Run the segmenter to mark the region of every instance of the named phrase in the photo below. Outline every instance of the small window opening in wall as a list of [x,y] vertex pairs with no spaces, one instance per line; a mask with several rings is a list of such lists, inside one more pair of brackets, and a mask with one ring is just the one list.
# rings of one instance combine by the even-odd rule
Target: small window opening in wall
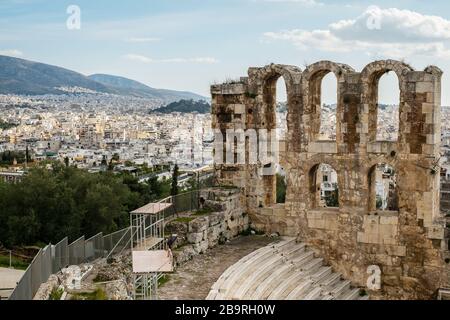
[[287,89],[286,84],[283,77],[279,77],[277,81],[276,94],[276,122],[277,138],[280,140],[284,140],[287,135],[287,113],[288,109],[287,96]]
[[276,202],[279,203],[285,203],[286,201],[286,191],[287,187],[286,174],[284,170],[281,166],[277,165],[276,182]]
[[322,80],[321,84],[320,95],[320,130],[318,140],[328,141],[332,141],[336,140],[337,112],[338,97],[337,96],[338,84],[336,76],[333,72],[329,72]]
[[395,72],[387,72],[378,80],[378,96],[377,101],[378,105],[377,112],[377,130],[376,141],[398,141],[399,123],[399,115],[400,95],[399,80]]
[[312,195],[313,199],[312,198],[314,208],[339,208],[339,195],[338,178],[337,173],[330,165],[326,164],[320,164],[312,168],[310,174],[310,182],[314,191]]
[[370,191],[369,204],[369,211],[398,211],[398,199],[397,176],[394,168],[387,164],[378,164],[372,168],[369,174]]

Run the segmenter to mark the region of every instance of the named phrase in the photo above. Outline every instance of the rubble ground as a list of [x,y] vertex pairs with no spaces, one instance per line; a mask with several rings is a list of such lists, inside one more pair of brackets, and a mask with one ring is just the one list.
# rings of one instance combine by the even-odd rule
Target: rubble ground
[[203,254],[198,255],[178,268],[175,273],[169,275],[169,280],[158,289],[158,299],[163,300],[201,300],[205,299],[214,283],[226,269],[238,261],[238,260],[261,247],[265,246],[275,239],[264,236],[252,235],[254,236],[242,236],[234,239],[227,243],[208,250]]

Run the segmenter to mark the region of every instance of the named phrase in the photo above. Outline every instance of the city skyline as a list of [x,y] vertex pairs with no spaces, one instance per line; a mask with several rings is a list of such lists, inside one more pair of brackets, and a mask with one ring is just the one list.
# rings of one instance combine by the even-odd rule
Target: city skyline
[[[322,59],[338,61],[353,65],[358,72],[372,59],[404,59],[419,70],[430,64],[439,64],[444,71],[443,88],[448,82],[446,71],[450,66],[450,22],[445,14],[449,5],[441,0],[432,7],[418,1],[400,1],[394,5],[387,1],[349,1],[344,5],[337,1],[316,0],[176,1],[135,1],[125,4],[102,1],[62,1],[57,4],[47,0],[7,0],[0,3],[0,54],[8,55],[64,67],[84,74],[107,73],[134,79],[153,87],[192,91],[208,97],[211,83],[240,77],[247,65],[261,66],[273,62],[297,65],[302,68],[308,63]],[[66,11],[70,5],[77,5],[81,12],[80,30],[68,30],[66,23],[70,15]],[[331,87],[324,92],[324,102],[334,102],[333,78],[325,82]],[[398,98],[391,90],[381,90],[384,103],[394,103]],[[395,76],[391,77],[380,85],[388,89],[395,85]],[[450,105],[450,94],[443,90],[442,105]]]

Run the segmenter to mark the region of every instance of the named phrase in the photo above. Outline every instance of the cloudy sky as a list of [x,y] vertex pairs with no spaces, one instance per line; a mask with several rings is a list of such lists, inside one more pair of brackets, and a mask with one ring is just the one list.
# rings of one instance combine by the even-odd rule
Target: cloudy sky
[[[129,77],[154,87],[193,91],[207,96],[210,84],[244,76],[249,66],[262,66],[273,62],[303,66],[323,59],[346,63],[359,70],[372,60],[390,58],[403,60],[420,70],[433,63],[444,70],[443,104],[450,105],[450,93],[446,89],[450,84],[450,22],[450,3],[444,0],[431,2],[416,0],[385,1],[319,0],[130,0],[126,1],[90,0],[0,0],[0,53],[65,67],[85,74],[106,73]],[[394,91],[396,77],[390,74],[381,83],[382,102],[395,103],[398,96]],[[67,10],[70,5],[77,5],[81,11],[80,30],[70,30],[67,26],[68,15]],[[333,102],[335,83],[331,74],[325,82],[324,102]]]

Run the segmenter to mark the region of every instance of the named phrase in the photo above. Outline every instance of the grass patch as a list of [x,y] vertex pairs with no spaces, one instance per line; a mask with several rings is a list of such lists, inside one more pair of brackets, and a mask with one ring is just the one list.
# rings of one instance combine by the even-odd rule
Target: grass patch
[[61,300],[61,298],[64,292],[64,289],[55,287],[56,288],[53,288],[50,294],[49,299],[50,300]]
[[96,300],[94,301],[101,300],[107,300],[106,293],[101,289],[99,288],[92,292],[77,293],[72,296],[72,300]]
[[[29,263],[25,262],[22,260],[16,257],[12,256],[11,266],[15,269],[22,270],[26,270],[29,265]],[[0,267],[9,268],[10,266],[10,259],[9,255],[0,255]]]
[[193,212],[192,216],[203,216],[211,214],[213,212],[214,212],[212,209],[208,208],[204,208],[199,210],[197,210],[194,214]]
[[181,217],[174,220],[176,222],[184,223],[188,223],[194,220],[196,218],[186,217]]
[[163,286],[168,282],[170,281],[170,276],[168,275],[163,275],[158,281],[158,286],[159,288]]

